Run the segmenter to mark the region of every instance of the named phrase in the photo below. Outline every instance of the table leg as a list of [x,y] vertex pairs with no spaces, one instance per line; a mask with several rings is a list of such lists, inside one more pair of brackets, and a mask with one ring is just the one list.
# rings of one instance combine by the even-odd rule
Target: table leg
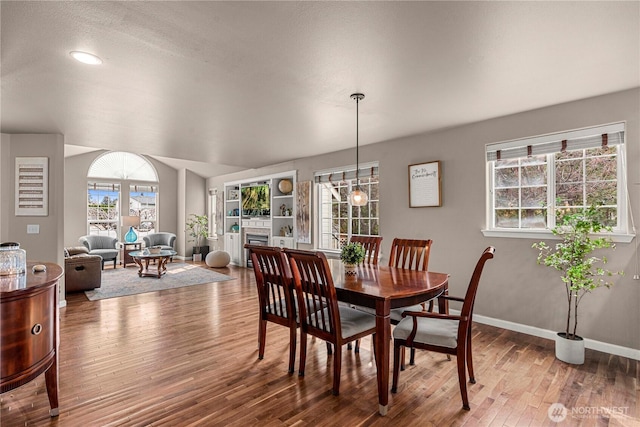
[[166,263],[166,258],[164,257],[160,257],[158,258],[157,267],[157,276],[159,279],[166,269],[166,267],[164,267]]
[[142,277],[143,268],[143,263],[141,259],[139,258],[133,258],[134,262],[138,265],[139,269],[138,273],[139,277]]
[[377,373],[377,380],[379,400],[379,413],[383,416],[387,414],[388,408],[389,376],[390,348],[391,329],[390,324],[390,300],[378,301],[376,307],[376,335],[374,344]]
[[58,390],[58,373],[57,356],[56,356],[51,367],[45,372],[45,380],[48,398],[50,405],[50,416],[55,417],[59,415]]

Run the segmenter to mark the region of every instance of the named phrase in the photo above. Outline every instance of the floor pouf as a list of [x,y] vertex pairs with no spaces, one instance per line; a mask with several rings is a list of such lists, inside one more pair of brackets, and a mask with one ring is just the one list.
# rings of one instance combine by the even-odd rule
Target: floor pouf
[[220,250],[216,250],[207,254],[205,261],[208,267],[218,268],[225,267],[229,264],[230,260],[230,256],[227,252]]

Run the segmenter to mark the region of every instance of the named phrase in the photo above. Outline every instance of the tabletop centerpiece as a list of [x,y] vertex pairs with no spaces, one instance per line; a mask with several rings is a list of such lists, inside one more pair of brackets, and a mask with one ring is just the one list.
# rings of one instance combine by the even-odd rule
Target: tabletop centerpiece
[[364,261],[365,253],[365,249],[360,243],[356,242],[349,242],[344,245],[341,250],[340,258],[344,265],[345,269],[345,275],[349,276],[353,276],[357,275],[357,271],[356,266]]

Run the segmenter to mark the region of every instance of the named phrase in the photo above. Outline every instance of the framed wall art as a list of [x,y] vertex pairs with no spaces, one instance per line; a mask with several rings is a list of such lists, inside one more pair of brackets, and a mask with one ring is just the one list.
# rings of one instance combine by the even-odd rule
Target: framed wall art
[[15,216],[48,216],[48,157],[16,157],[15,162]]
[[297,242],[309,244],[311,243],[311,223],[310,219],[311,213],[311,181],[296,182],[296,226]]
[[409,189],[409,204],[411,208],[418,207],[437,207],[442,206],[441,187],[441,179],[440,160],[431,162],[409,165],[408,167]]

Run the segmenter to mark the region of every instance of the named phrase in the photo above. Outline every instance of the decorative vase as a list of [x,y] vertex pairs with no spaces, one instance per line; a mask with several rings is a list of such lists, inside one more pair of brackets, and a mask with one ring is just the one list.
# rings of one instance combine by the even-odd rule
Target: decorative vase
[[357,266],[354,264],[344,264],[344,271],[346,276],[356,276],[357,274]]
[[577,339],[571,340],[566,338],[566,332],[558,332],[556,339],[555,352],[556,358],[567,363],[580,365],[584,363],[585,348],[583,337],[576,336]]
[[125,241],[128,243],[133,243],[137,241],[137,235],[134,230],[132,225],[129,229],[125,236]]

